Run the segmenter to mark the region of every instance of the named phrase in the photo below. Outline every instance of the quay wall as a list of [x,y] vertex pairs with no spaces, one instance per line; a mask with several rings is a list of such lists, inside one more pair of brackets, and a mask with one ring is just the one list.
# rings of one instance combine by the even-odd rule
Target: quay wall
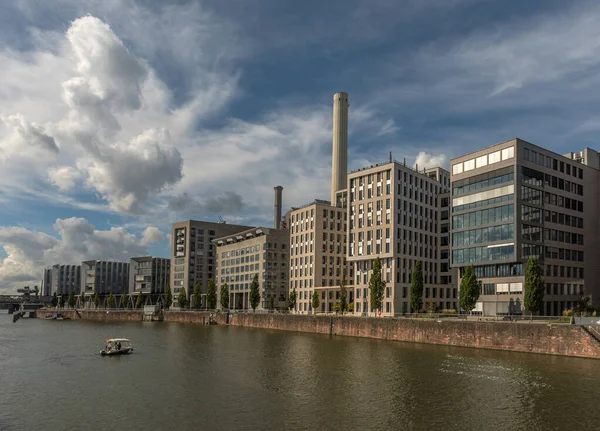
[[[600,342],[578,325],[534,323],[496,322],[419,319],[364,318],[348,317],[264,314],[231,314],[229,324],[235,326],[327,334],[409,342],[434,344],[557,355],[593,358],[600,358]],[[217,322],[223,325],[226,315],[217,315]]]
[[[248,313],[216,313],[188,311],[164,311],[163,316],[164,322],[207,324],[211,320],[216,324],[242,327],[359,337],[398,341],[525,352],[600,359],[600,339],[584,326],[563,324],[470,321],[442,319],[407,319],[347,317],[335,316],[311,316],[303,315]],[[140,310],[81,310],[60,310],[61,314],[74,320],[80,319],[102,321],[142,321],[143,314]],[[56,312],[51,310],[38,310],[37,316],[42,318],[51,316]]]

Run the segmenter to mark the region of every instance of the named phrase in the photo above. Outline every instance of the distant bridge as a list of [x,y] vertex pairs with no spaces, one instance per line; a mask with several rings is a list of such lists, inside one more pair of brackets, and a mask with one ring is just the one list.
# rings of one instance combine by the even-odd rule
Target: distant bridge
[[9,315],[20,309],[27,310],[36,310],[43,307],[46,304],[39,298],[36,300],[32,298],[27,302],[21,295],[0,295],[0,309],[9,309]]

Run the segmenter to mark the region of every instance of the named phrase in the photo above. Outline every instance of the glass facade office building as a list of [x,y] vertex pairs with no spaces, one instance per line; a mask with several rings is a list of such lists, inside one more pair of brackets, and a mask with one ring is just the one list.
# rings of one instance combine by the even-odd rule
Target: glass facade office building
[[598,270],[586,259],[586,250],[595,246],[598,236],[597,186],[599,175],[598,166],[586,164],[572,153],[562,156],[519,139],[515,139],[451,160],[451,209],[452,215],[451,264],[462,275],[466,266],[473,265],[477,275],[482,280],[482,292],[474,312],[487,315],[523,314],[523,298],[526,263],[530,256],[536,257],[543,268],[546,287],[544,314],[557,315],[573,307],[581,295],[590,295],[596,300]]

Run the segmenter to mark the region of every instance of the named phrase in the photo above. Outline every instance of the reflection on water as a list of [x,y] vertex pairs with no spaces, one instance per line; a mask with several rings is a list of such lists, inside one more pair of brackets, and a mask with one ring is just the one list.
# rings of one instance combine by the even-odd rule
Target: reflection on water
[[[2,314],[0,318],[0,431],[48,429],[67,430],[103,430],[117,423],[119,428],[157,430],[289,430],[293,429],[338,430],[553,430],[574,428],[596,429],[600,417],[595,408],[600,395],[600,361],[349,338],[225,327],[151,323],[107,323],[29,320],[25,319],[13,324],[9,316]],[[104,358],[97,355],[105,340],[113,337],[127,337],[133,341],[134,354],[122,357]]]

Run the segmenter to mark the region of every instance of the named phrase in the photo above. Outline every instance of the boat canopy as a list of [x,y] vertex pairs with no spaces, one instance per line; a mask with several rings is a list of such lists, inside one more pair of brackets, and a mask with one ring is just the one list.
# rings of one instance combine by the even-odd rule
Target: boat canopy
[[130,340],[123,338],[115,338],[113,339],[109,339],[108,338],[107,343],[114,342],[125,342],[130,343]]

